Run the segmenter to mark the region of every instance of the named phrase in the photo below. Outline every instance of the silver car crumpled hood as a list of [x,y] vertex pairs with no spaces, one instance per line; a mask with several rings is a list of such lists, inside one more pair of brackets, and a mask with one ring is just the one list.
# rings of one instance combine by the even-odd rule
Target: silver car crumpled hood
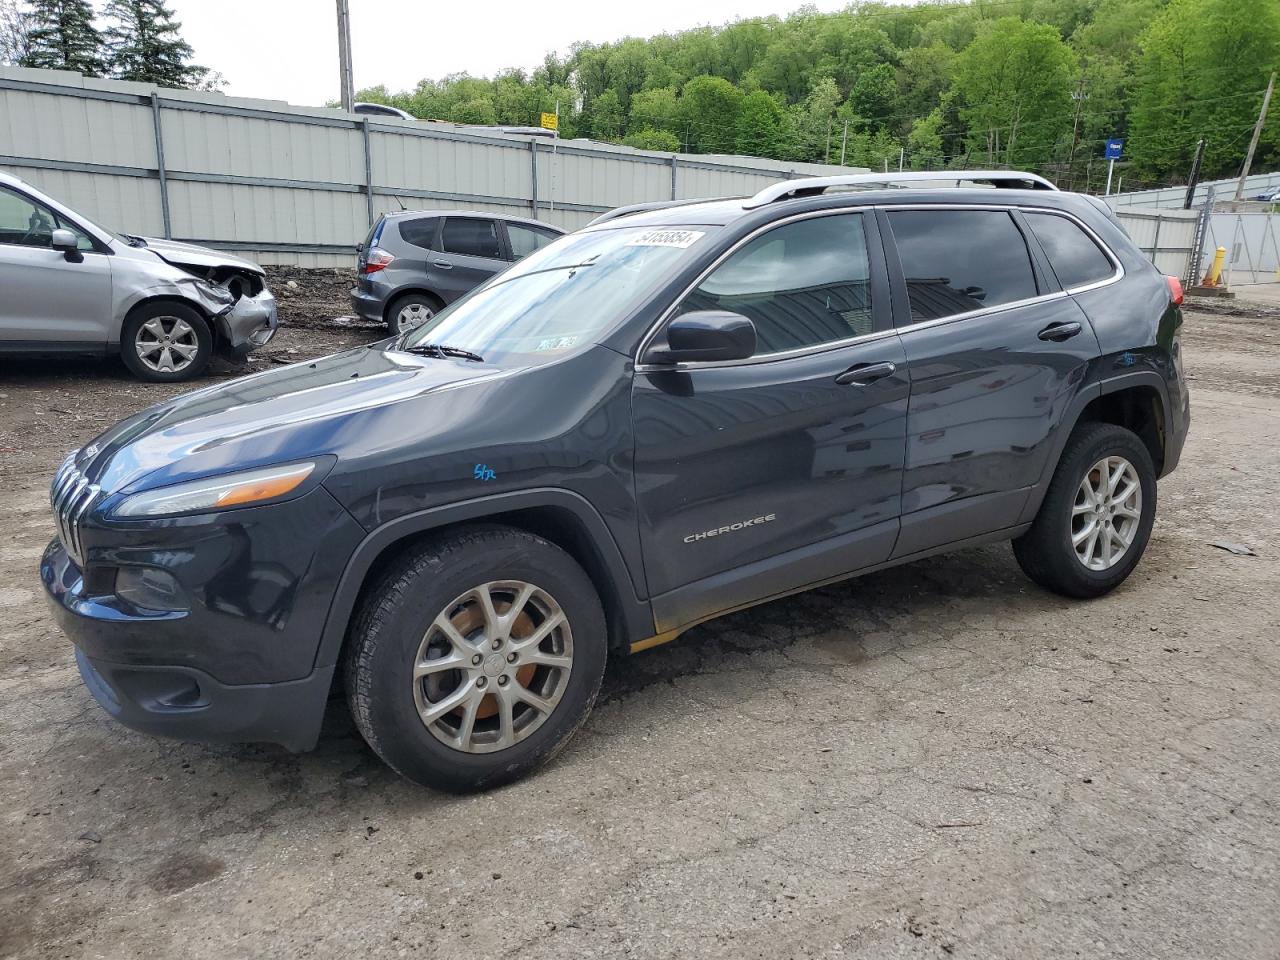
[[176,266],[189,266],[215,268],[229,268],[264,276],[264,269],[254,262],[211,248],[170,240],[151,238],[142,238],[146,244],[146,248],[164,260]]

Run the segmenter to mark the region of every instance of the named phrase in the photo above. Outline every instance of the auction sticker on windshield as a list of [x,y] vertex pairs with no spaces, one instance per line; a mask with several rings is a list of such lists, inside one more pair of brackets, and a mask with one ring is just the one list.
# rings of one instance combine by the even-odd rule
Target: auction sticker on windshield
[[628,245],[653,246],[683,248],[687,248],[705,235],[703,231],[662,229],[648,231],[629,241]]

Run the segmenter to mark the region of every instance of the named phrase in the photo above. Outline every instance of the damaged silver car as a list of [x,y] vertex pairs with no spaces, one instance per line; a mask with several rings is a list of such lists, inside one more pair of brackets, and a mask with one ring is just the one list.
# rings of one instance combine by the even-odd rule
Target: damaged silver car
[[18,178],[0,172],[0,354],[119,354],[130,370],[142,379],[164,382],[187,380],[200,375],[215,351],[240,358],[269,341],[277,328],[277,308],[260,266],[217,250],[173,241],[144,238],[106,231]]

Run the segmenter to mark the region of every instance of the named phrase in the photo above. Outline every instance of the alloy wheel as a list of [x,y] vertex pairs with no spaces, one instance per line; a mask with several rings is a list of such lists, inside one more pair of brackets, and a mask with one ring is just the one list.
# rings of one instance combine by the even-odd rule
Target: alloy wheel
[[1085,474],[1078,489],[1072,510],[1071,537],[1077,558],[1087,569],[1103,572],[1113,567],[1123,559],[1135,540],[1142,518],[1142,489],[1137,469],[1122,456],[1108,456],[1095,463]]
[[525,581],[497,581],[483,584],[458,596],[436,616],[420,642],[413,668],[413,694],[419,717],[432,735],[451,748],[468,753],[490,753],[513,746],[531,735],[551,716],[565,693],[573,662],[573,645],[569,622],[558,602],[547,591]]
[[176,373],[185,369],[193,363],[199,351],[199,341],[195,330],[188,322],[178,317],[161,316],[149,319],[139,327],[135,340],[135,350],[140,361],[151,370],[163,373]]

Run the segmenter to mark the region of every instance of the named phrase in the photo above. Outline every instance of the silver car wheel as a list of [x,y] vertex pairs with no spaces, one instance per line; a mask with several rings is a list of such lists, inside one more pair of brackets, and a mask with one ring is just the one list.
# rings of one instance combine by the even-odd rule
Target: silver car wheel
[[1079,486],[1072,510],[1071,531],[1072,543],[1079,561],[1089,570],[1104,571],[1113,567],[1123,559],[1133,544],[1142,519],[1142,490],[1140,480],[1133,464],[1123,457],[1110,455],[1095,463],[1086,473]]
[[406,332],[415,329],[430,320],[434,315],[434,311],[429,305],[419,302],[413,302],[405,305],[400,309],[397,315],[398,328],[400,332]]
[[162,316],[148,319],[139,329],[135,337],[134,347],[139,360],[149,369],[163,373],[177,373],[192,365],[199,351],[199,341],[195,330],[188,322],[178,317]]
[[421,720],[435,738],[453,749],[468,753],[489,753],[509,748],[529,737],[550,717],[564,696],[573,662],[572,636],[568,619],[554,597],[535,585],[521,581],[497,581],[482,584],[457,597],[437,615],[419,644],[413,667],[413,697]]

